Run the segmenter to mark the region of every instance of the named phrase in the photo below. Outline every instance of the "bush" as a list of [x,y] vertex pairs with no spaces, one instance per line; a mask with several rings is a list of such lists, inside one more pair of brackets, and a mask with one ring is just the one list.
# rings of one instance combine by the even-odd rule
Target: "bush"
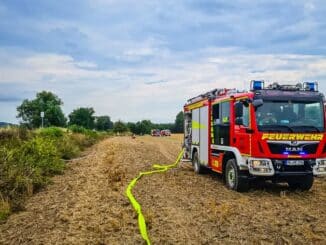
[[[78,156],[81,150],[92,145],[107,135],[104,133],[100,133],[77,126],[72,126],[72,132],[65,132],[64,129],[53,127],[32,131],[22,128],[0,129],[0,220],[5,219],[11,211],[23,210],[25,199],[36,191],[50,182],[50,177],[56,174],[61,174],[65,168],[64,159],[70,159]],[[74,133],[78,131],[83,133]]]
[[88,135],[86,134],[75,133],[70,136],[71,140],[80,148],[80,150],[86,149],[84,148],[89,147],[95,143],[98,139],[98,138],[96,135],[95,137],[89,134]]
[[128,129],[127,125],[123,122],[119,120],[120,121],[115,122],[114,124],[113,131],[116,133],[123,133],[128,131]]
[[57,148],[60,153],[62,159],[68,160],[77,157],[80,153],[81,147],[79,147],[71,136],[65,135],[63,137],[55,141]]
[[6,141],[19,139],[24,140],[26,140],[32,137],[32,133],[27,129],[23,127],[10,127],[6,128],[0,128],[0,140],[1,142]]
[[68,127],[69,130],[74,133],[84,133],[88,130],[87,129],[81,126],[76,125],[72,125]]
[[83,149],[86,147],[88,147],[94,144],[100,139],[104,138],[106,135],[106,133],[100,133],[96,131],[87,129],[83,127],[76,125],[71,125],[69,128],[69,130],[73,133],[71,136],[72,138],[81,149]]
[[63,131],[63,129],[55,127],[51,127],[47,128],[44,128],[39,131],[39,135],[46,138],[51,139],[55,145],[57,149],[60,154],[61,158],[66,160],[71,159],[77,156],[80,152],[80,148],[74,142],[70,136]]
[[115,132],[111,129],[106,132],[106,136],[114,136],[115,134]]
[[18,134],[19,139],[23,140],[27,140],[32,137],[32,135],[31,131],[26,128],[26,127],[21,126],[17,128]]
[[49,128],[44,128],[39,131],[39,133],[41,136],[53,138],[58,138],[63,137],[64,133],[62,129],[57,127],[47,127]]
[[0,221],[5,219],[9,216],[10,212],[10,206],[9,202],[6,201],[0,197]]
[[0,195],[8,199],[11,207],[13,211],[22,209],[26,197],[32,195],[34,191],[48,184],[50,180],[49,177],[63,172],[65,166],[53,141],[47,138],[38,136],[28,141],[21,141],[19,145],[13,148],[10,146],[2,145],[0,152],[0,164],[1,174]]
[[64,164],[60,157],[60,153],[57,148],[54,141],[50,139],[38,136],[23,143],[22,143],[20,147],[13,149],[9,151],[8,162],[11,166],[20,167],[24,170],[29,171],[27,175],[32,177],[32,184],[39,184],[42,186],[47,181],[47,177],[56,174],[62,173],[64,168]]

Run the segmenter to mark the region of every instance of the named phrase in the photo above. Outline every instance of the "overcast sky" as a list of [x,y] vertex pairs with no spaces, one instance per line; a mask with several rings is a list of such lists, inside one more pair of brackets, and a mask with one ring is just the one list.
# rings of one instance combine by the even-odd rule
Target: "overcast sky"
[[240,88],[248,88],[250,79],[263,79],[267,81],[292,82],[318,80],[321,91],[326,92],[326,1],[322,0],[254,1],[250,0],[222,1],[200,0],[196,1],[142,0],[135,1],[117,0],[69,0],[65,1],[51,0],[0,0],[0,121],[16,122],[16,107],[26,98],[33,99],[37,91],[48,90],[54,92],[64,101],[63,110],[67,116],[76,107],[93,107],[98,115],[109,115],[114,120],[133,121],[149,119],[155,122],[172,122],[188,98],[217,87]]

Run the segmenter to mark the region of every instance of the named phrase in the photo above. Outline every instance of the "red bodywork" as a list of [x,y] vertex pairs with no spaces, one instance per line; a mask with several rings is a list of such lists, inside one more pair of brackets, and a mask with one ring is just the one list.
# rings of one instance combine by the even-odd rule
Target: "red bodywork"
[[[234,106],[235,102],[244,99],[253,99],[255,93],[251,92],[247,92],[245,93],[238,93],[231,95],[220,96],[213,100],[206,99],[185,105],[184,110],[185,113],[195,108],[208,105],[208,119],[212,118],[212,105],[217,102],[226,101],[230,101],[230,118],[229,122],[230,128],[229,136],[230,136],[229,142],[230,142],[229,146],[237,148],[240,152],[242,156],[251,157],[275,159],[313,159],[326,157],[326,140],[325,133],[289,133],[271,134],[260,132],[258,130],[253,105],[249,104],[250,110],[249,114],[250,116],[250,122],[249,127],[235,124],[235,115]],[[284,138],[281,140],[298,140],[307,138],[318,139],[320,142],[316,154],[296,155],[272,154],[267,144],[267,139],[273,139],[274,136],[277,139]],[[209,123],[208,128],[208,151],[209,167],[216,172],[223,173],[222,165],[224,154],[222,153],[217,157],[213,155],[211,146],[212,142],[211,131],[211,120],[208,120]],[[216,162],[220,164],[215,164]]]
[[161,133],[159,129],[154,129],[151,131],[151,135],[154,136],[161,136]]

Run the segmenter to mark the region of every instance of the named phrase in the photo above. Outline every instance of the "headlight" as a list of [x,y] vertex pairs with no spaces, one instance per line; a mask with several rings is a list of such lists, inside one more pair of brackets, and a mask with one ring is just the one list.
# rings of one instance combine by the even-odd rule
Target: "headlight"
[[320,172],[326,172],[326,167],[319,167],[318,170]]
[[313,168],[314,175],[326,175],[326,159],[324,158],[320,159],[316,159],[316,164]]
[[325,166],[326,168],[326,159],[320,159],[319,161],[319,165],[320,167],[324,167]]
[[249,172],[254,175],[269,175],[269,176],[274,174],[274,169],[272,163],[270,159],[265,159],[249,158],[248,161]]
[[269,161],[265,160],[252,160],[251,162],[251,166],[254,168],[260,168],[269,167]]

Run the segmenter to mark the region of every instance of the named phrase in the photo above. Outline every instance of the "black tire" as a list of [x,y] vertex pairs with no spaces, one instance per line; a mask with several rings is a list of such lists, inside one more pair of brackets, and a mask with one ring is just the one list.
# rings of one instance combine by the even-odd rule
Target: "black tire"
[[249,187],[249,185],[248,174],[241,171],[239,169],[236,163],[236,159],[229,159],[226,164],[224,176],[225,178],[225,183],[227,187],[227,188],[240,192],[244,192],[248,191]]
[[194,172],[198,174],[203,174],[204,172],[204,167],[200,164],[199,159],[198,152],[196,152],[193,154],[192,163],[194,170]]
[[298,189],[303,191],[307,191],[310,190],[313,185],[314,179],[313,175],[306,175],[308,176],[297,177],[293,179],[289,179],[288,182],[289,187],[292,189]]

